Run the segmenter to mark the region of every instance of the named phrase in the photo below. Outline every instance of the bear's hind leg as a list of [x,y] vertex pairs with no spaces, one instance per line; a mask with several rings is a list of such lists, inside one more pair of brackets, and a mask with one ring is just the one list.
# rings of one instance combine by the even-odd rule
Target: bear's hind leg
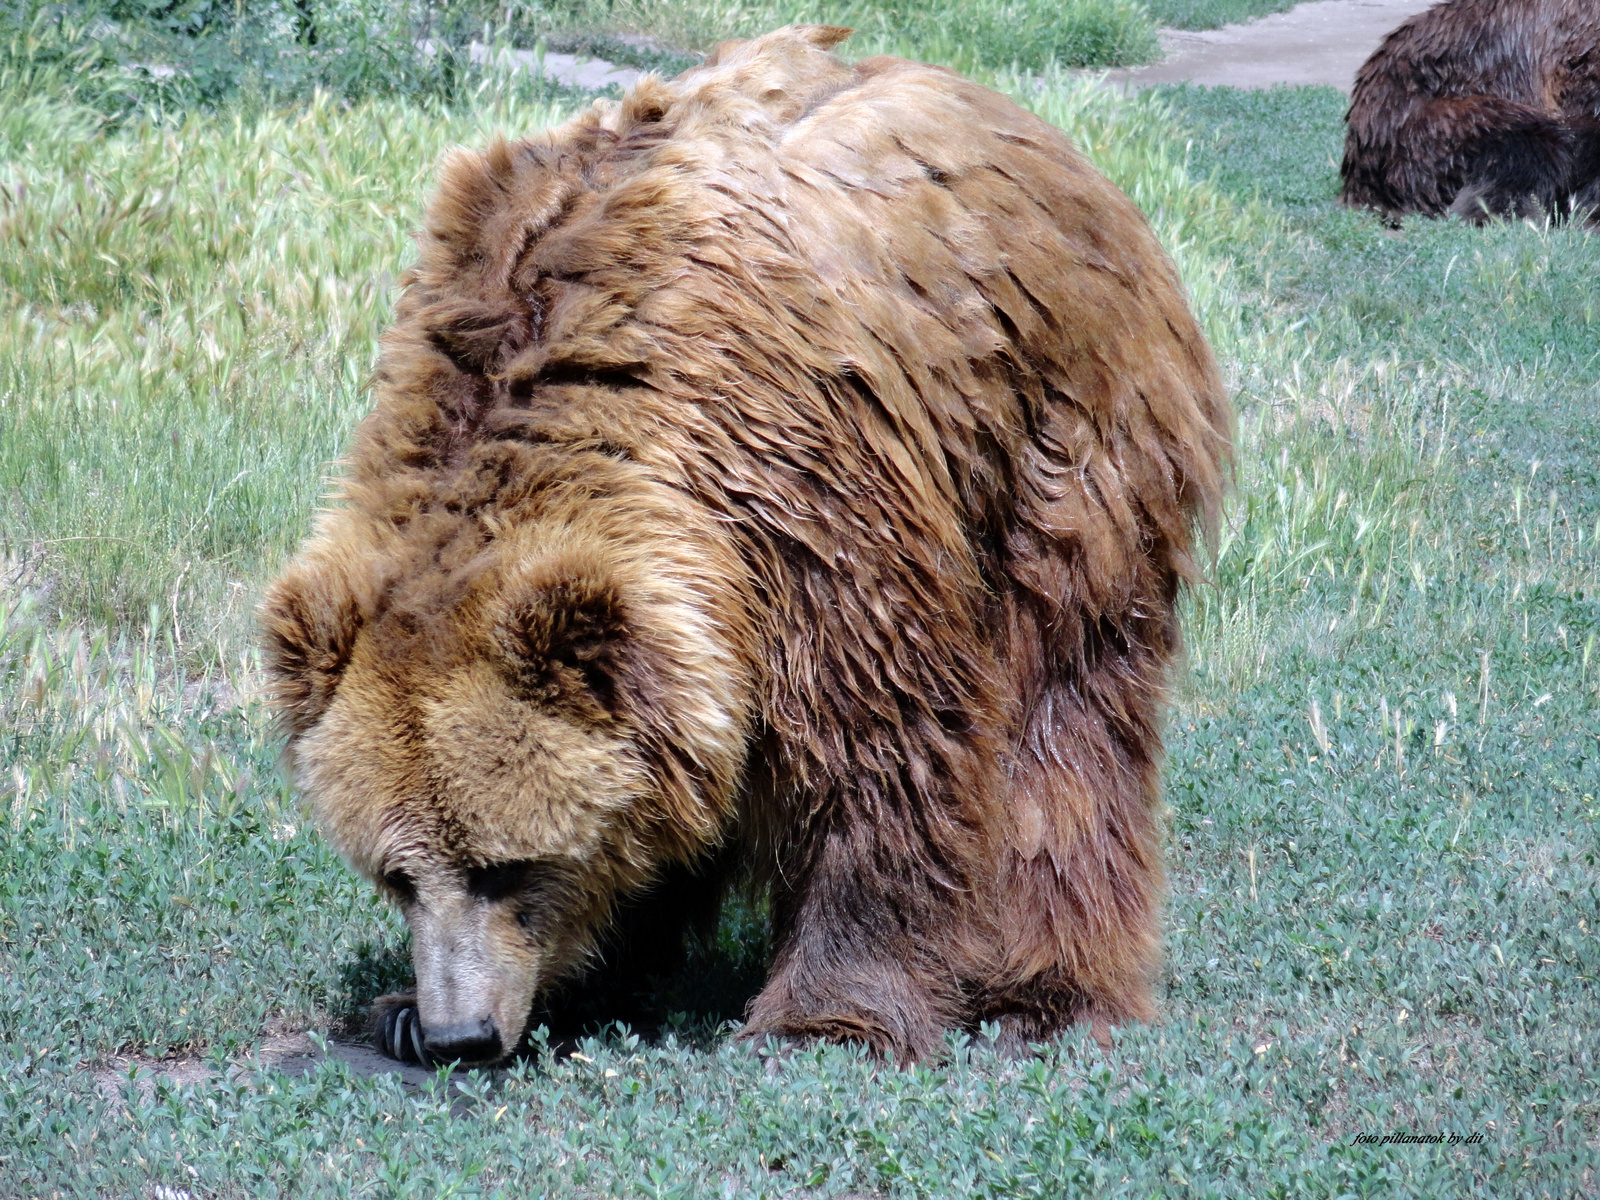
[[1150,988],[1160,960],[1160,925],[1164,880],[1160,856],[1154,695],[1122,706],[1125,719],[1143,710],[1153,717],[1148,726],[1117,732],[1106,713],[1114,709],[1093,703],[1078,689],[1058,684],[1047,687],[1035,705],[1019,749],[1009,797],[1010,831],[996,867],[995,913],[1002,959],[995,982],[975,1003],[971,1024],[998,1022],[1002,1047],[1014,1051],[1084,1024],[1105,1045],[1111,1026],[1153,1019],[1157,1012]]
[[1450,203],[1450,212],[1468,222],[1479,225],[1496,218],[1561,220],[1566,216],[1572,190],[1574,135],[1563,123],[1531,112],[1485,132],[1463,150],[1462,187]]
[[1591,227],[1600,227],[1600,120],[1583,119],[1571,122],[1574,139],[1572,167],[1569,184],[1572,194],[1570,206],[1574,218],[1583,219]]

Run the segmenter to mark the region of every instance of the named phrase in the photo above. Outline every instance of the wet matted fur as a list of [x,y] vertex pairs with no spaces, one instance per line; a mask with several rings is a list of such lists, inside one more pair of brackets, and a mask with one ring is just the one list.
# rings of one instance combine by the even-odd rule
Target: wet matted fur
[[1563,219],[1575,209],[1592,210],[1600,203],[1600,0],[1446,0],[1398,25],[1356,74],[1341,172],[1343,203],[1377,209],[1393,220],[1411,212],[1437,216],[1449,211],[1474,222],[1498,216]]
[[1158,784],[1165,675],[1181,643],[1174,604],[1194,565],[1196,527],[1214,521],[1230,454],[1232,412],[1174,270],[1138,210],[1054,129],[1000,96],[943,70],[883,57],[845,66],[828,51],[847,31],[805,26],[726,46],[676,82],[645,78],[631,94],[538,137],[449,158],[377,372],[376,407],[357,431],[339,501],[264,601],[269,660],[297,774],[332,842],[403,905],[414,935],[420,1024],[435,1052],[492,1058],[515,1043],[535,995],[581,967],[622,901],[653,885],[648,942],[673,937],[727,872],[744,869],[770,890],[776,952],[746,1034],[859,1039],[902,1059],[930,1053],[945,1030],[995,1019],[1016,1040],[1151,1016],[1163,883]]

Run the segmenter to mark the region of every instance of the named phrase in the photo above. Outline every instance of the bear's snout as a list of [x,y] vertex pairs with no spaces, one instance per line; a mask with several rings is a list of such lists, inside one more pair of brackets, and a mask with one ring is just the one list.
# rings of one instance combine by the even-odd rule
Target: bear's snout
[[435,875],[419,880],[417,900],[406,911],[413,937],[413,958],[417,982],[417,1011],[424,1048],[431,1059],[481,1063],[498,1060],[516,1049],[530,1010],[539,976],[534,952],[515,914],[507,905],[479,897],[455,880]]
[[487,1016],[471,1021],[459,1022],[441,1027],[424,1029],[424,1046],[430,1057],[437,1061],[458,1061],[466,1063],[483,1063],[497,1061],[505,1056],[506,1051],[494,1018]]

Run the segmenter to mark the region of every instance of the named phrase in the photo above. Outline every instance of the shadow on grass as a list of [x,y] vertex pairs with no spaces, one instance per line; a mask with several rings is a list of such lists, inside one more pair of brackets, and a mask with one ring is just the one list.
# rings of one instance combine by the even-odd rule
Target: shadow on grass
[[676,937],[651,923],[616,931],[602,944],[600,964],[554,994],[532,1014],[531,1028],[546,1027],[552,1047],[604,1034],[620,1023],[652,1044],[668,1034],[705,1049],[725,1035],[729,1023],[742,1022],[750,1002],[765,981],[768,962],[768,928],[765,907],[735,893],[722,902],[715,924],[702,932],[690,931]]
[[[737,894],[723,901],[715,926],[708,932],[673,936],[652,923],[613,930],[602,940],[597,964],[542,998],[530,1017],[530,1031],[545,1027],[550,1048],[574,1047],[582,1038],[607,1036],[620,1025],[650,1044],[672,1034],[680,1042],[707,1049],[726,1034],[728,1025],[742,1021],[749,1004],[765,981],[768,963],[768,933],[765,907]],[[340,971],[344,1004],[337,1016],[347,1037],[367,1040],[369,1006],[378,996],[412,989],[415,981],[408,942],[364,942]]]
[[334,1015],[346,1035],[358,1035],[365,1032],[369,1006],[374,999],[382,995],[405,990],[413,986],[414,976],[408,941],[395,942],[385,941],[363,942],[358,946],[354,957],[340,967],[340,977],[342,1005]]

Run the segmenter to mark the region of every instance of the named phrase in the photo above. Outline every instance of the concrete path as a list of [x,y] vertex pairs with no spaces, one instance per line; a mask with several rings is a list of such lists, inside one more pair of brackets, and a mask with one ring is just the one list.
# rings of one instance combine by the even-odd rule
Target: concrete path
[[1182,82],[1253,89],[1282,84],[1331,86],[1348,93],[1357,70],[1378,46],[1386,34],[1408,17],[1429,7],[1437,0],[1315,0],[1279,14],[1210,31],[1161,30],[1161,42],[1169,57],[1152,65],[1107,72],[1106,82],[1127,88]]
[[[632,67],[615,65],[605,60],[554,52],[539,53],[532,50],[503,49],[494,54],[497,65],[544,75],[562,84],[592,90],[601,90],[614,85],[626,91],[645,73]],[[488,48],[480,43],[473,43],[469,49],[469,59],[475,64],[485,63],[491,57]]]

